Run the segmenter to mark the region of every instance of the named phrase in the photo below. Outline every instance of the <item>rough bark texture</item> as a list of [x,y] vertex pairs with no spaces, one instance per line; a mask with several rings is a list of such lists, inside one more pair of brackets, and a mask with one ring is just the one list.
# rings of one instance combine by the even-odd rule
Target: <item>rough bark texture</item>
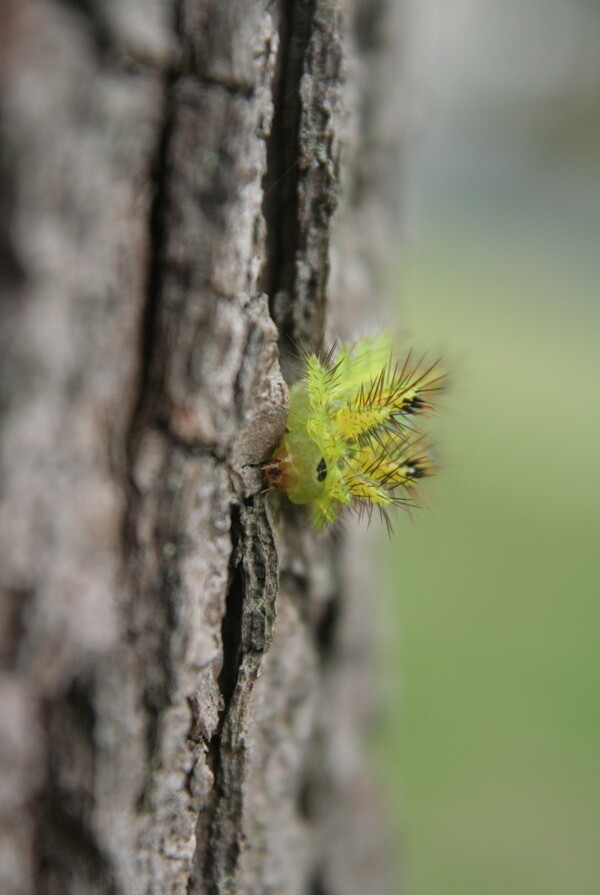
[[340,149],[344,143],[349,173],[337,243],[340,269],[336,294],[366,302],[373,284],[368,258],[381,233],[369,225],[382,166],[373,155],[377,100],[367,91],[378,75],[385,3],[316,0],[1,0],[0,83],[1,495],[0,732],[0,890],[7,895],[83,893],[328,893],[332,895],[385,891],[383,835],[361,743],[372,703],[366,671],[366,603],[352,598],[346,579],[360,580],[339,546],[310,534],[302,514],[265,496],[260,469],[285,425],[287,393],[279,368],[278,338],[285,361],[292,343],[319,346],[323,338],[334,212],[340,195]]

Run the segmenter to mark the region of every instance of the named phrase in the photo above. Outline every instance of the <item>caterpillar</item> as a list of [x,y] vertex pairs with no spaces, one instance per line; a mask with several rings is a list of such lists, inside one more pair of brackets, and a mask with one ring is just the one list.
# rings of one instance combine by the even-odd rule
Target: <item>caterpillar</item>
[[337,521],[347,508],[370,517],[376,506],[390,531],[389,510],[394,507],[413,508],[422,503],[418,482],[436,471],[430,456],[430,442],[414,419],[432,412],[435,396],[444,386],[444,376],[438,373],[438,362],[428,366],[414,360],[410,351],[401,365],[394,359],[389,336],[365,337],[351,345],[334,346],[326,355],[306,354],[304,376],[290,388],[290,407],[285,432],[270,460],[263,468],[268,487],[285,494],[293,503],[310,505],[313,524],[318,531]]

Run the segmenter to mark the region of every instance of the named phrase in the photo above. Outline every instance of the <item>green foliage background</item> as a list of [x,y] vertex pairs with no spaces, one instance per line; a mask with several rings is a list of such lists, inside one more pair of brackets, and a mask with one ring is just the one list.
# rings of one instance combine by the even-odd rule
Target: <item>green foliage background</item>
[[600,2],[589,0],[430,0],[422,6],[416,67],[427,121],[412,169],[414,232],[400,252],[408,264],[392,273],[390,318],[417,347],[442,354],[453,376],[435,424],[443,470],[430,486],[435,509],[397,520],[393,543],[381,546],[381,589],[385,593],[384,712],[374,742],[398,846],[399,890],[404,895],[599,895],[600,879]]
[[513,208],[505,218],[471,216],[471,225],[426,228],[402,278],[404,326],[422,342],[439,349],[453,376],[434,425],[444,468],[429,490],[438,507],[397,521],[393,543],[381,547],[386,577],[386,722],[380,726],[375,745],[397,837],[399,865],[405,877],[398,889],[414,895],[595,895],[600,891],[600,688],[599,533],[600,461],[598,264],[590,231],[582,242],[548,241],[544,226],[534,235]]

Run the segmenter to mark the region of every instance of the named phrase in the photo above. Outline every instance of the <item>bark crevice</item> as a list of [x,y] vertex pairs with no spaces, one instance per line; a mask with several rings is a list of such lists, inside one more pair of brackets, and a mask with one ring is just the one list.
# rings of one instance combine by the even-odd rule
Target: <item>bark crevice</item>
[[229,895],[236,891],[236,873],[244,839],[243,818],[244,791],[246,778],[248,710],[252,693],[264,654],[271,644],[275,619],[275,601],[278,580],[276,554],[270,525],[265,512],[263,495],[234,508],[232,516],[232,553],[230,577],[222,625],[223,639],[223,663],[218,680],[224,700],[218,726],[207,749],[214,781],[211,792],[200,816],[197,833],[198,845],[189,892],[205,895]]
[[263,272],[263,288],[268,296],[271,314],[278,326],[281,338],[288,341],[288,350],[293,347],[290,343],[294,339],[293,320],[289,312],[296,276],[295,264],[299,242],[298,190],[301,163],[300,130],[302,103],[300,83],[305,70],[308,46],[313,32],[316,0],[282,0],[280,15],[280,48],[273,89],[274,111],[271,132],[267,140],[267,167],[263,182],[264,197],[263,212],[266,224],[266,254]]

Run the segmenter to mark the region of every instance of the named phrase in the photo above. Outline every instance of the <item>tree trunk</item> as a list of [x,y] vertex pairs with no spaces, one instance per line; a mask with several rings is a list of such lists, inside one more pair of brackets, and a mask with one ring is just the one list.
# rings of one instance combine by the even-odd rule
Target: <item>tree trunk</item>
[[[286,425],[287,391],[279,367],[278,339],[287,378],[293,376],[292,345],[321,346],[329,281],[338,320],[355,317],[353,306],[372,304],[374,261],[389,233],[381,188],[389,146],[381,143],[384,46],[386,2],[319,0],[1,0],[3,28],[0,58],[0,266],[2,363],[0,697],[0,890],[7,895],[88,893],[286,893],[382,893],[386,891],[383,828],[361,741],[374,703],[368,680],[368,603],[360,597],[360,574],[339,543],[312,535],[301,512],[264,494],[261,469]],[[344,146],[343,208],[334,239],[339,275],[329,277],[333,214],[340,196],[340,150]]]

